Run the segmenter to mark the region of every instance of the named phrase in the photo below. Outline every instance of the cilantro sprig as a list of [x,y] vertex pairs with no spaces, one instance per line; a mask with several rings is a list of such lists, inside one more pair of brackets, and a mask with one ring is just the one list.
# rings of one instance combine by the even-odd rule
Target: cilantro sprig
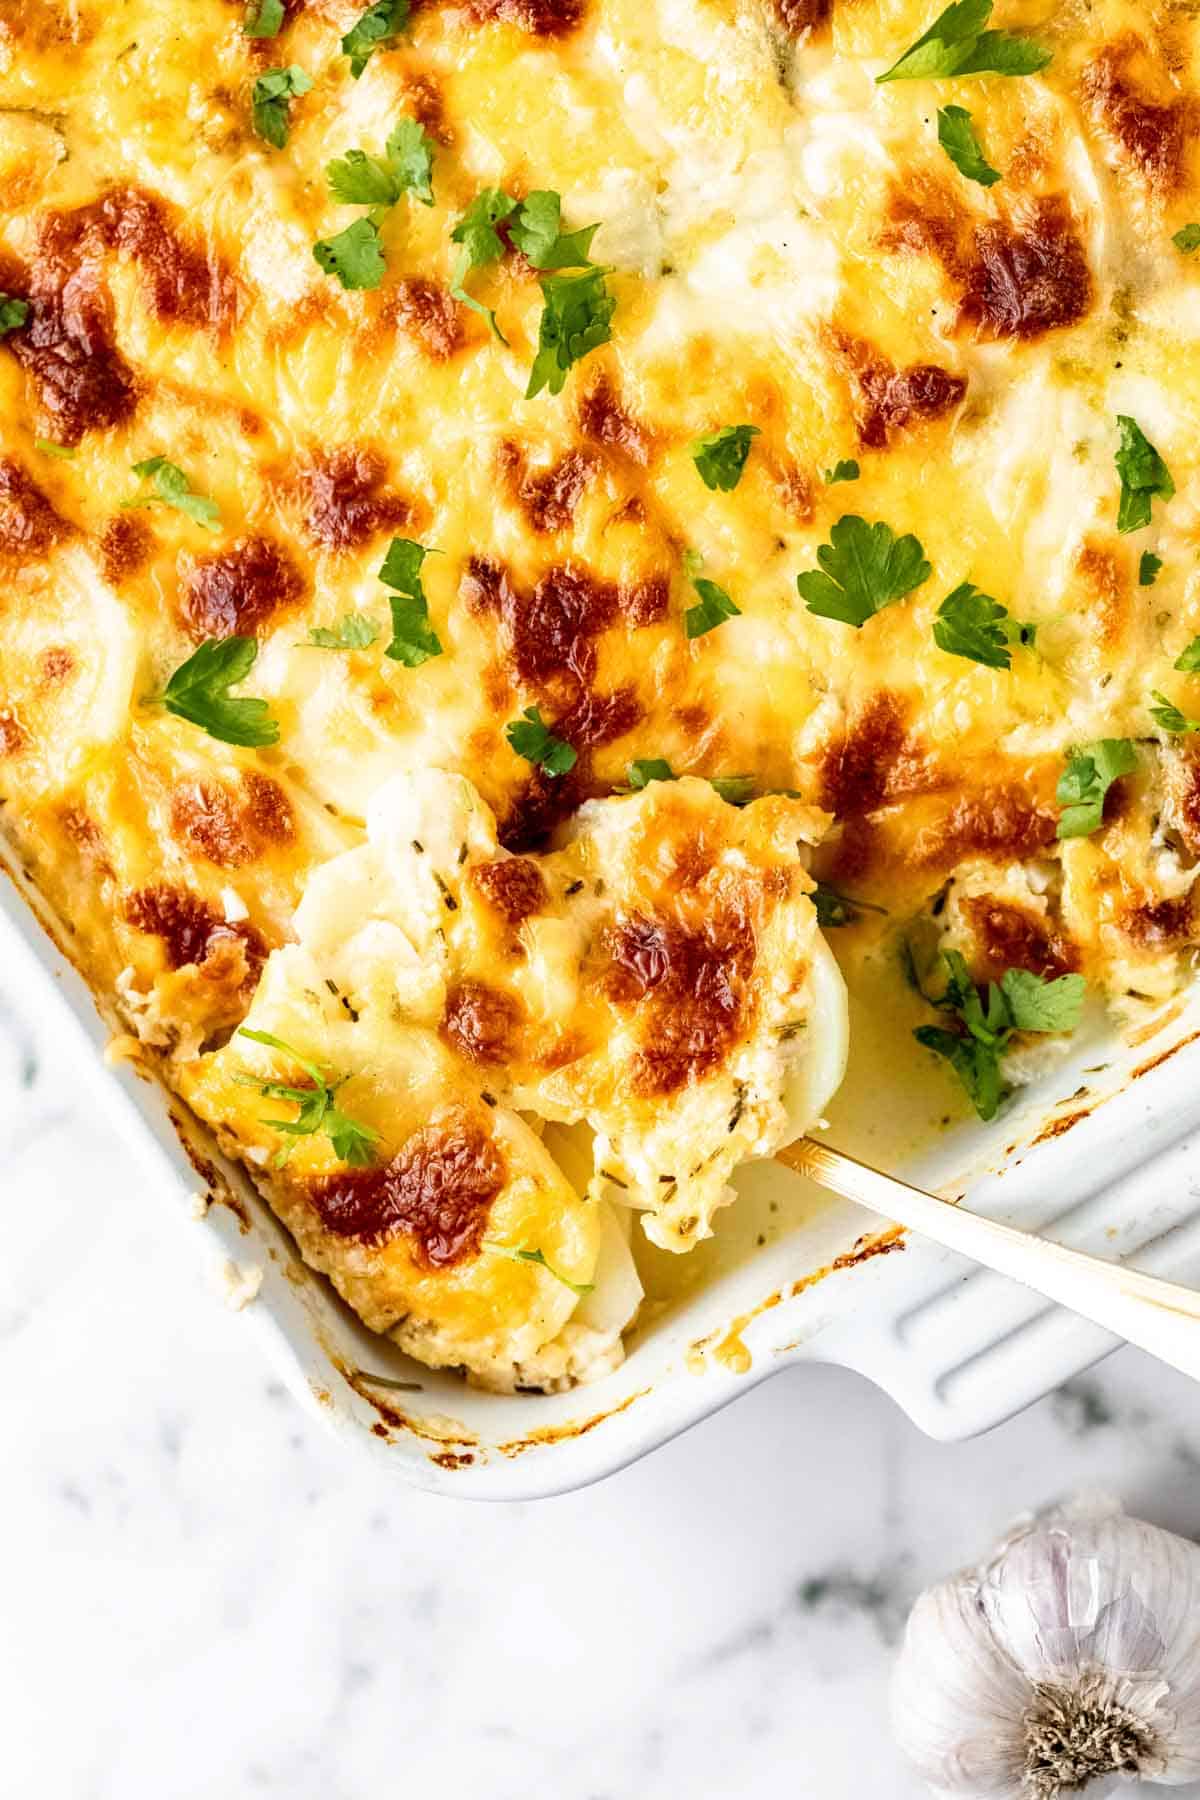
[[826,883],[818,881],[810,897],[816,910],[819,926],[823,929],[837,929],[857,924],[864,912],[872,912],[886,916],[886,908],[844,895]]
[[279,724],[270,716],[267,702],[259,698],[231,696],[228,690],[246,678],[257,659],[258,645],[253,637],[235,636],[224,639],[208,639],[172,674],[159,699],[168,712],[204,729],[209,735],[229,744],[260,748],[278,742]]
[[1154,584],[1163,566],[1162,559],[1150,551],[1144,551],[1139,560],[1138,577],[1139,587],[1150,587]]
[[362,614],[346,613],[334,628],[314,627],[310,629],[307,641],[308,646],[334,650],[354,651],[368,648],[375,643],[379,636],[379,627],[373,620]]
[[0,337],[26,324],[30,310],[29,303],[23,299],[0,292]]
[[1192,639],[1172,665],[1176,670],[1187,673],[1193,673],[1200,672],[1200,636]]
[[392,618],[392,638],[385,651],[385,656],[413,669],[443,653],[443,647],[430,622],[428,606],[421,575],[422,566],[427,556],[436,553],[412,540],[393,538],[379,572],[379,579],[393,591],[388,595]]
[[685,636],[690,640],[706,635],[718,627],[726,620],[740,615],[740,610],[727,591],[711,580],[691,572],[689,578],[698,597],[697,602],[685,610],[684,617]]
[[220,510],[216,501],[191,491],[189,479],[182,469],[162,456],[155,456],[132,465],[132,472],[143,480],[151,480],[155,491],[126,499],[120,503],[123,509],[137,509],[161,503],[182,513],[207,530],[219,529]]
[[705,486],[711,490],[733,491],[740,481],[748,459],[753,438],[761,434],[759,428],[749,424],[726,426],[695,440],[690,447],[690,454]]
[[1150,523],[1153,498],[1168,500],[1175,494],[1175,485],[1165,462],[1134,420],[1126,415],[1118,415],[1117,422],[1121,438],[1114,462],[1122,484],[1117,521],[1118,532],[1124,534],[1143,528]]
[[611,321],[616,308],[616,299],[605,286],[606,268],[588,267],[578,273],[541,275],[539,282],[543,298],[537,351],[524,397],[532,398],[546,388],[553,396],[561,392],[571,367],[611,338]]
[[1160,692],[1156,690],[1151,693],[1151,699],[1156,703],[1149,708],[1151,716],[1159,726],[1171,735],[1188,735],[1200,732],[1200,720],[1188,716],[1176,705]]
[[282,0],[249,0],[243,22],[243,36],[256,39],[269,39],[278,35],[285,21],[285,9]]
[[1062,810],[1055,835],[1060,839],[1091,835],[1102,826],[1105,796],[1115,780],[1134,771],[1137,761],[1132,741],[1126,739],[1102,739],[1072,749],[1068,754],[1067,764],[1056,785],[1056,800]]
[[1015,967],[1005,971],[999,984],[989,981],[985,990],[976,989],[963,956],[954,950],[942,953],[947,969],[947,986],[940,997],[924,996],[931,1005],[955,1018],[954,1028],[926,1025],[914,1029],[916,1040],[950,1062],[982,1120],[994,1119],[1009,1091],[1001,1070],[1002,1056],[1016,1033],[1056,1034],[1074,1031],[1079,1022],[1086,986],[1083,976],[1069,973],[1052,980]]
[[543,1269],[556,1280],[580,1297],[590,1293],[594,1290],[594,1283],[577,1283],[572,1281],[550,1263],[540,1248],[509,1247],[485,1238],[483,1242],[485,1248],[510,1260],[537,1265]]
[[252,89],[252,121],[255,132],[274,147],[280,149],[287,145],[290,127],[290,107],[292,98],[304,95],[312,89],[313,81],[302,68],[293,65],[269,70],[257,78]]
[[341,40],[341,49],[350,60],[350,72],[355,81],[361,76],[375,51],[387,47],[404,29],[408,22],[410,11],[409,0],[377,0],[359,18]]
[[937,115],[939,144],[954,165],[965,178],[985,187],[990,187],[1001,179],[1000,173],[989,164],[969,111],[961,106],[951,105],[939,110]]
[[836,462],[832,469],[826,469],[823,474],[823,480],[825,484],[830,486],[844,482],[852,482],[858,480],[861,472],[859,462],[855,459],[841,459]]
[[876,613],[903,598],[926,581],[932,571],[918,539],[910,533],[897,538],[887,523],[869,524],[858,515],[843,515],[830,530],[830,543],[817,549],[820,570],[803,573],[797,577],[797,587],[810,612],[860,628]]
[[906,80],[964,78],[986,74],[1021,76],[1036,73],[1048,65],[1054,53],[1027,36],[985,28],[993,10],[993,0],[958,0],[945,8],[929,28],[886,72],[876,78],[878,83]]
[[336,1104],[337,1091],[348,1077],[331,1081],[327,1072],[318,1064],[307,1059],[284,1041],[268,1032],[240,1026],[237,1034],[279,1052],[293,1062],[310,1078],[311,1086],[303,1087],[245,1077],[246,1082],[257,1087],[264,1098],[293,1103],[298,1110],[294,1120],[268,1116],[261,1121],[281,1133],[296,1137],[325,1133],[338,1157],[351,1166],[366,1166],[373,1162],[379,1133],[347,1116]]
[[451,241],[460,246],[452,278],[451,296],[487,320],[498,341],[507,346],[507,341],[497,322],[495,312],[466,291],[465,284],[467,277],[474,269],[487,266],[502,259],[507,247],[497,227],[511,218],[519,203],[501,189],[484,189],[476,196],[451,232]]
[[963,582],[945,597],[934,620],[932,629],[935,642],[944,651],[993,668],[1006,670],[1011,667],[1010,645],[1033,645],[1037,628],[1034,624],[1022,624],[1012,618],[1004,606],[969,582]]
[[536,766],[540,766],[549,777],[556,778],[568,773],[577,762],[577,752],[568,742],[555,736],[543,722],[539,708],[535,705],[525,709],[522,717],[507,724],[505,734],[508,742],[515,753]]
[[1173,235],[1172,242],[1181,254],[1191,254],[1200,248],[1200,223],[1187,223]]
[[389,135],[382,158],[355,147],[327,165],[326,176],[331,197],[340,204],[367,206],[371,211],[339,233],[314,243],[313,256],[324,272],[335,276],[346,290],[371,290],[380,286],[387,266],[379,226],[389,210],[407,193],[427,207],[435,204],[431,176],[436,145],[416,119],[401,117]]
[[565,234],[562,229],[561,196],[554,190],[535,190],[529,194],[516,210],[509,232],[513,243],[535,269],[545,271],[581,268],[589,265],[592,239],[599,228],[598,222]]

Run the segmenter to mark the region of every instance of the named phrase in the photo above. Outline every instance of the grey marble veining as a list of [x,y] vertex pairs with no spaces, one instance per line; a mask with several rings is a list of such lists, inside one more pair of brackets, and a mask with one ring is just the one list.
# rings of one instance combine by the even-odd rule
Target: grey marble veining
[[908,1604],[924,1584],[983,1550],[1017,1512],[1081,1487],[1105,1487],[1160,1523],[1200,1536],[1200,1389],[1128,1351],[982,1441],[945,1447],[924,1440],[882,1395],[843,1370],[789,1370],[673,1445],[595,1489],[548,1502],[485,1507],[415,1495],[346,1454],[303,1419],[213,1289],[183,1225],[131,1182],[125,1154],[100,1116],[79,1106],[62,1053],[0,981],[0,1178],[6,1249],[0,1272],[0,1395],[7,1445],[0,1491],[0,1690],[7,1792],[49,1800],[362,1800],[398,1790],[464,1800],[718,1800],[746,1795],[821,1800],[916,1800],[921,1791],[896,1761],[885,1722],[887,1679]]

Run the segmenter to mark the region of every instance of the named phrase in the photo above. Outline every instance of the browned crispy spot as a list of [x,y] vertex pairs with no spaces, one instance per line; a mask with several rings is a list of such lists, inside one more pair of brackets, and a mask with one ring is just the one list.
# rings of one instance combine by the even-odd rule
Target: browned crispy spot
[[1033,200],[1018,226],[999,220],[982,223],[975,233],[975,259],[968,273],[961,305],[961,317],[986,334],[1032,340],[1055,329],[1075,324],[1087,314],[1093,300],[1093,281],[1083,245],[1078,237],[1068,202],[1060,195]]
[[1200,111],[1193,100],[1174,91],[1167,71],[1153,61],[1143,40],[1131,31],[1106,47],[1082,74],[1082,90],[1094,119],[1111,137],[1120,153],[1147,185],[1168,195],[1183,184],[1188,143],[1196,133]]
[[162,198],[134,188],[119,188],[106,195],[92,211],[102,244],[134,258],[140,269],[150,305],[160,319],[201,328],[223,329],[234,320],[237,309],[237,290],[232,276],[210,247],[204,253],[187,242]]
[[305,593],[304,577],[290,555],[278,544],[262,536],[239,539],[230,549],[194,559],[181,584],[181,606],[184,622],[195,639],[257,633],[279,610],[299,604]]
[[71,676],[77,665],[74,653],[67,646],[51,646],[44,651],[41,658],[41,665],[43,682],[49,686],[61,685]]
[[916,422],[940,418],[960,405],[966,390],[966,380],[934,364],[915,364],[901,371],[871,351],[869,346],[854,344],[849,352],[856,382],[859,441],[867,448],[885,449],[893,434]]
[[641,1096],[665,1096],[710,1072],[724,1060],[742,1024],[756,947],[752,922],[741,909],[717,909],[696,929],[670,919],[633,914],[620,918],[602,934],[600,981],[604,992],[615,1005],[638,1009],[640,1047],[632,1069],[632,1086]]
[[0,757],[8,757],[17,754],[24,746],[27,740],[27,735],[14,710],[10,707],[0,707]]
[[601,376],[580,400],[578,411],[580,428],[584,436],[607,447],[618,450],[642,466],[648,461],[650,446],[649,432],[623,407],[607,376]]
[[104,850],[103,835],[99,826],[82,808],[68,805],[62,808],[58,816],[64,832],[79,852],[83,860],[106,872],[110,872],[110,865]]
[[496,1065],[510,1061],[516,1052],[524,1012],[515,998],[483,982],[465,981],[454,985],[448,990],[441,1028],[443,1036],[458,1053],[474,1063]]
[[286,844],[295,837],[295,819],[291,804],[285,791],[275,779],[260,772],[249,770],[242,774],[246,816],[253,830],[268,843]]
[[408,104],[407,109],[432,137],[444,146],[450,146],[454,140],[454,133],[445,116],[444,96],[435,78],[428,73],[406,75],[405,93]]
[[1200,856],[1200,764],[1185,741],[1180,747],[1180,754],[1177,766],[1179,778],[1175,786],[1176,805],[1179,817],[1179,834],[1192,856]]
[[1111,544],[1088,538],[1079,553],[1075,566],[1094,603],[1090,610],[1096,618],[1099,627],[1098,636],[1104,644],[1110,645],[1119,640],[1132,614],[1132,590],[1126,561]]
[[496,21],[513,25],[537,37],[554,38],[566,36],[578,26],[584,11],[584,0],[468,0],[468,11],[480,22]]
[[771,458],[768,465],[781,502],[791,519],[798,524],[805,525],[812,521],[815,508],[815,488],[811,474],[789,459]]
[[822,805],[840,817],[870,813],[896,794],[899,774],[907,747],[906,707],[893,693],[883,690],[873,695],[849,721],[843,734],[826,748],[821,761]]
[[438,283],[423,278],[408,278],[398,282],[388,296],[387,305],[391,317],[432,361],[447,361],[465,342],[460,312],[448,289]]
[[352,1170],[316,1181],[309,1190],[309,1197],[324,1226],[338,1236],[379,1246],[401,1232],[411,1241],[414,1258],[422,1266],[447,1267],[479,1251],[491,1204],[505,1183],[505,1162],[500,1148],[462,1108],[444,1108],[435,1113],[429,1124],[412,1135],[388,1165]]
[[667,575],[652,575],[621,590],[619,604],[622,616],[634,628],[662,622],[668,615],[670,599],[670,581]]
[[1177,898],[1149,901],[1128,907],[1122,915],[1121,922],[1127,935],[1134,943],[1151,950],[1176,949],[1191,941],[1194,934],[1192,897],[1190,893]]
[[197,853],[223,868],[237,868],[255,859],[257,850],[247,831],[241,809],[227,788],[217,783],[196,780],[182,783],[173,791],[171,802],[171,824],[173,832]]
[[526,469],[522,452],[516,444],[506,441],[501,447],[499,460],[503,479],[535,531],[544,533],[565,530],[571,523],[577,506],[595,470],[593,458],[578,450],[569,451],[548,469],[531,472]]
[[25,561],[42,555],[69,534],[71,527],[56,511],[49,499],[20,465],[9,458],[0,457],[0,554],[18,561]]
[[382,492],[386,468],[383,458],[374,450],[345,446],[326,452],[314,460],[303,473],[300,482],[307,496],[306,527],[311,538],[319,545],[332,551],[344,551],[361,547],[382,530],[396,530],[408,523],[412,512],[408,502],[399,496]]
[[498,831],[499,841],[505,849],[518,853],[542,847],[557,826],[572,815],[587,796],[581,773],[581,765],[586,767],[586,757],[581,757],[573,770],[564,776],[550,778],[540,767],[533,769],[525,785],[509,802]]
[[100,540],[100,554],[105,575],[109,582],[115,585],[139,572],[149,558],[153,548],[153,533],[145,521],[126,513],[117,516],[107,522]]
[[1020,968],[1044,977],[1063,975],[1079,968],[1078,949],[1042,916],[1018,904],[990,896],[966,896],[960,903],[974,940],[975,951],[971,969],[977,980],[999,979],[1007,968]]
[[788,36],[797,37],[826,23],[832,15],[833,0],[773,0],[774,9]]
[[1057,814],[1042,809],[1035,797],[1026,788],[999,783],[982,791],[957,798],[947,814],[916,834],[910,858],[918,866],[949,866],[970,854],[1029,857],[1056,838]]
[[168,965],[174,971],[189,965],[201,965],[236,946],[245,952],[247,979],[256,979],[267,950],[258,932],[248,923],[229,924],[204,898],[183,887],[162,883],[132,891],[126,896],[123,909],[125,919],[138,930],[161,938]]
[[72,214],[50,214],[41,224],[29,277],[6,278],[6,290],[29,297],[30,312],[26,325],[6,335],[0,343],[16,357],[32,384],[46,436],[66,446],[78,445],[86,431],[104,429],[124,422],[136,409],[137,393],[134,375],[114,345],[111,318],[111,306],[97,254],[82,243]]
[[554,732],[581,752],[612,742],[630,732],[643,718],[643,709],[634,688],[627,686],[600,695],[589,689],[582,691],[569,709],[558,717],[554,725]]
[[547,897],[544,880],[536,864],[523,857],[511,856],[477,866],[472,870],[471,879],[485,900],[513,926],[518,926],[545,906]]
[[569,672],[583,682],[590,681],[595,669],[595,636],[614,623],[617,616],[617,589],[610,583],[599,581],[578,567],[567,565],[551,569],[540,579],[531,596],[505,616],[517,672],[528,682],[542,681],[556,673]]

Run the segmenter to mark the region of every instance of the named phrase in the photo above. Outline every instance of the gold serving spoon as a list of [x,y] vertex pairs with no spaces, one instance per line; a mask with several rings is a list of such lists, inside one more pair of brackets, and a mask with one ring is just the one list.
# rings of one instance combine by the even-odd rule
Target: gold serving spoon
[[1195,1379],[1200,1379],[1200,1292],[1074,1249],[972,1212],[865,1165],[849,1155],[806,1137],[777,1153],[776,1160],[826,1188],[1022,1284],[1104,1328]]

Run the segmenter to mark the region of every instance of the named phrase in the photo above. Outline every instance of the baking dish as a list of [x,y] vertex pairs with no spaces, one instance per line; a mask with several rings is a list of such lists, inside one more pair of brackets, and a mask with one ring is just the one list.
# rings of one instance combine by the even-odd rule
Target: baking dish
[[[0,945],[6,984],[55,1022],[128,1149],[152,1203],[173,1206],[222,1271],[275,1368],[311,1414],[407,1483],[464,1497],[510,1499],[544,1496],[595,1481],[664,1442],[779,1369],[807,1360],[839,1363],[878,1383],[929,1434],[950,1440],[982,1431],[1047,1393],[1114,1347],[1107,1333],[930,1244],[912,1242],[772,1163],[750,1167],[739,1177],[740,1203],[721,1217],[717,1237],[677,1263],[682,1288],[655,1292],[621,1367],[594,1384],[552,1396],[491,1394],[415,1364],[364,1328],[300,1258],[269,1209],[177,1100],[128,1064],[106,1067],[101,1054],[113,1030],[69,960],[69,927],[45,917],[29,877],[0,837]],[[1082,1033],[1065,1060],[991,1126],[963,1125],[893,1166],[910,1179],[950,1194],[970,1188],[973,1207],[1182,1280],[1200,1277],[1200,1184],[1189,1171],[1200,1106],[1195,1078],[1200,998],[1166,1009],[1134,1043],[1121,1044],[1100,1025]],[[873,1111],[886,1114],[888,1100],[871,1094]]]

